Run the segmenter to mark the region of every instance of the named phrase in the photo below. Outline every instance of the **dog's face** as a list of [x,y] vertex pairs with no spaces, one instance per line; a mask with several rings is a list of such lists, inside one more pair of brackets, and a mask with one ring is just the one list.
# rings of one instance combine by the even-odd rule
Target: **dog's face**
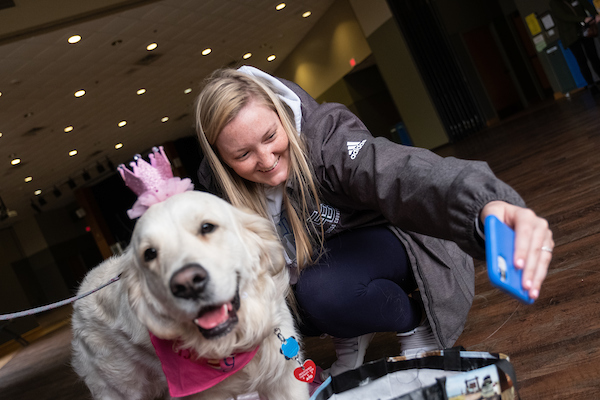
[[131,255],[134,259],[131,271],[126,271],[131,305],[140,319],[155,335],[167,339],[181,338],[199,330],[205,339],[219,339],[235,331],[244,313],[251,312],[253,298],[246,305],[244,297],[253,297],[262,277],[278,274],[283,267],[282,250],[269,222],[261,217],[238,210],[226,202],[210,194],[192,191],[176,195],[163,202],[151,206],[137,223],[131,240]]

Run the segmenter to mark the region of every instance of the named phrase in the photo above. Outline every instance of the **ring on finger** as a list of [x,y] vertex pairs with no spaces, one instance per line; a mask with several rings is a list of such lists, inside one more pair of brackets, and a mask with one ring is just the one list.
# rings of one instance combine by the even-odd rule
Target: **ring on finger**
[[553,252],[553,249],[547,246],[543,246],[542,245],[541,250],[544,251],[551,253]]

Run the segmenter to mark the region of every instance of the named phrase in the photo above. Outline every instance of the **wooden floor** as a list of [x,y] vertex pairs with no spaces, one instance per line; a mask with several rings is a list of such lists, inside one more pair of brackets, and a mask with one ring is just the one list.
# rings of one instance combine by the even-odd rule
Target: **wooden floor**
[[[501,352],[509,355],[516,370],[521,399],[600,399],[600,98],[594,98],[585,90],[566,99],[544,103],[459,143],[437,150],[444,156],[486,160],[499,177],[518,190],[531,208],[548,220],[553,230],[556,244],[553,261],[539,299],[531,306],[521,305],[489,285],[483,262],[476,262],[476,297],[464,331],[457,343],[469,350]],[[0,370],[0,399],[38,400],[45,399],[86,399],[89,395],[69,367],[70,329],[65,325],[10,356],[10,360]],[[334,360],[334,352],[328,339],[310,338],[306,340],[307,353],[319,365],[326,367]],[[368,361],[399,352],[394,334],[377,334],[367,354]]]

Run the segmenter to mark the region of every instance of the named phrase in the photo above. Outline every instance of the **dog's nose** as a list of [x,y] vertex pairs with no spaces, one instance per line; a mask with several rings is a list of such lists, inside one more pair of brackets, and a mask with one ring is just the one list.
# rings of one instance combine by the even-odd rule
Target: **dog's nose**
[[183,267],[172,276],[170,282],[170,287],[172,294],[176,297],[187,299],[199,297],[200,293],[204,290],[208,281],[208,272],[203,267],[198,264],[188,264]]

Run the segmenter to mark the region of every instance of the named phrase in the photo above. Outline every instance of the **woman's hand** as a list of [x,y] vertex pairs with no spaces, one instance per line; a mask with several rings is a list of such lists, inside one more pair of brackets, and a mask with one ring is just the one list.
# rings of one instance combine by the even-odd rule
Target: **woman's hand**
[[518,268],[523,270],[523,278],[522,287],[529,292],[529,296],[534,299],[538,299],[541,285],[545,278],[552,256],[554,245],[553,236],[546,220],[537,216],[532,210],[512,205],[502,201],[492,201],[484,206],[480,215],[482,223],[488,215],[494,215],[515,231],[515,244],[514,265]]

